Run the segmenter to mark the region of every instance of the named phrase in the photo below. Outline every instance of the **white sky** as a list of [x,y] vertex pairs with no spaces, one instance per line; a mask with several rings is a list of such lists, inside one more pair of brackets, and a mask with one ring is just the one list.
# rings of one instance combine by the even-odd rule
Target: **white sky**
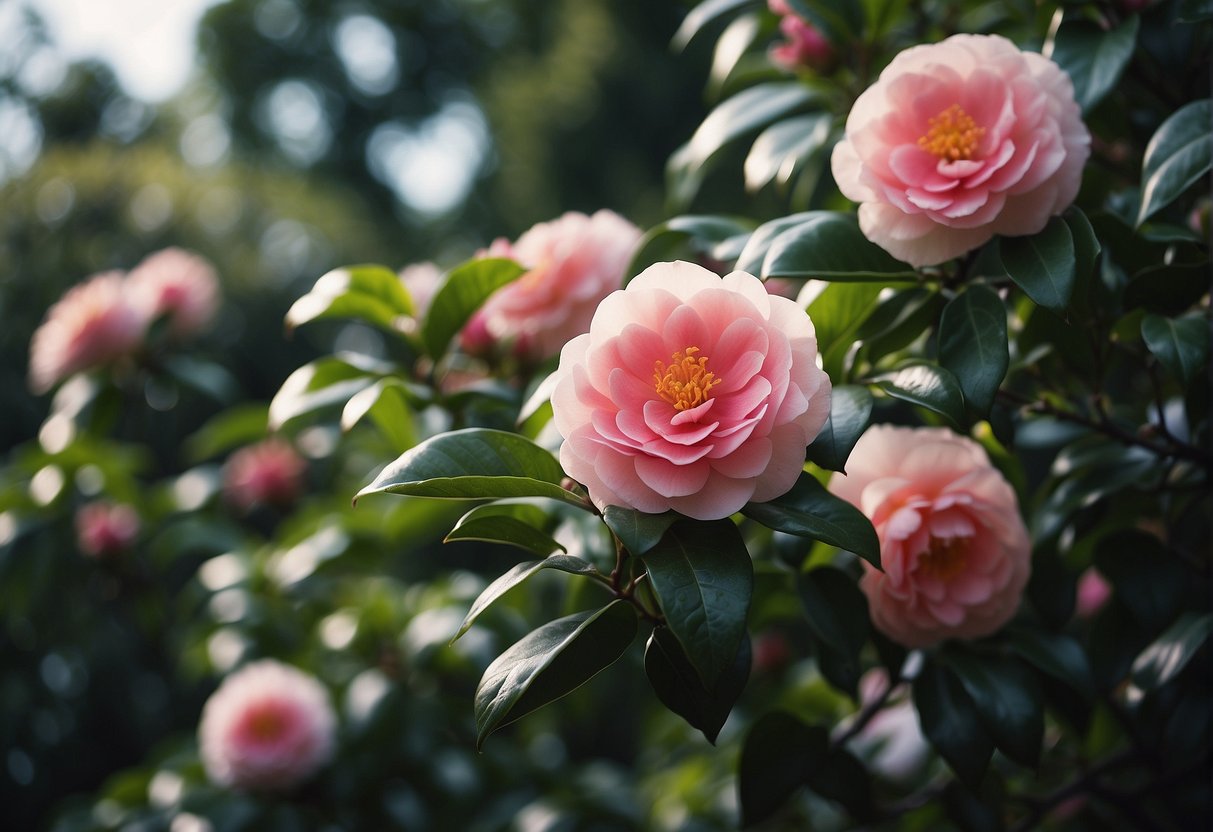
[[111,64],[124,88],[133,96],[149,101],[162,101],[180,90],[188,78],[195,56],[194,36],[196,24],[204,11],[220,0],[24,0],[46,20],[50,35],[66,60],[73,61],[85,58],[100,58]]

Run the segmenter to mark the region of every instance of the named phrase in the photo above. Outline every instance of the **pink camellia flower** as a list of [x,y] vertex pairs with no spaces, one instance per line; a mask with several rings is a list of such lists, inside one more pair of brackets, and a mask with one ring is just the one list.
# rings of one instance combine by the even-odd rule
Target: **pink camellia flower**
[[860,586],[867,596],[874,625],[889,638],[910,648],[925,647],[949,638],[973,639],[998,631],[1016,611],[1030,572],[1030,542],[1012,489],[976,442],[943,429],[875,426],[865,432],[850,455],[847,475],[833,477],[829,490],[859,508],[873,523],[881,544],[882,572],[866,563]]
[[770,56],[773,62],[787,69],[793,69],[804,66],[823,71],[832,64],[835,56],[834,48],[816,27],[799,17],[790,7],[785,0],[769,0],[769,9],[780,16],[779,29],[786,40],[773,46],[770,51]]
[[37,393],[47,392],[58,382],[77,372],[103,366],[132,353],[141,343],[144,331],[144,319],[130,301],[121,272],[106,272],[94,276],[84,283],[72,288],[48,310],[46,317],[30,339],[30,388]]
[[227,499],[235,506],[247,510],[259,505],[285,505],[293,501],[301,488],[305,462],[289,443],[279,438],[271,438],[254,445],[243,448],[231,456],[224,468],[224,488]]
[[1087,619],[1095,615],[1107,602],[1112,594],[1112,587],[1103,575],[1095,567],[1090,567],[1083,572],[1078,581],[1076,596],[1075,614],[1080,618]]
[[167,248],[145,258],[127,277],[127,290],[133,303],[150,322],[167,315],[170,331],[177,336],[188,336],[202,331],[214,318],[219,306],[219,283],[213,266],[202,257],[179,248]]
[[1070,79],[1055,63],[1035,53],[1023,52],[1000,36],[956,35],[938,44],[915,46],[900,53],[855,103],[846,123],[846,135],[832,153],[832,171],[842,193],[860,204],[859,221],[863,234],[898,258],[915,266],[937,264],[977,248],[996,235],[1033,235],[1074,200],[1090,150],[1090,136],[1081,119]]
[[812,321],[794,302],[767,293],[759,279],[740,271],[721,277],[689,262],[656,263],[601,303],[587,332],[568,343],[561,353],[552,400],[555,426],[564,438],[559,457],[567,474],[587,487],[591,499],[601,510],[610,504],[656,514],[671,508],[691,518],[707,520],[728,517],[750,501],[769,501],[790,489],[802,471],[806,447],[821,429],[829,413],[831,383],[817,364],[817,344]]
[[503,246],[500,241],[487,252],[493,256],[510,256],[530,270],[491,296],[482,309],[487,333],[495,340],[523,339],[532,358],[540,359],[557,354],[567,341],[587,331],[599,302],[623,283],[627,266],[642,235],[640,229],[611,211],[601,210],[590,216],[572,211],[551,222],[540,223],[523,234],[513,246]]
[[75,518],[78,545],[83,553],[94,558],[103,558],[118,554],[130,548],[137,537],[140,529],[140,521],[137,512],[130,505],[96,501],[81,507],[77,512]]
[[294,668],[272,660],[263,660],[245,666],[227,678],[204,705],[198,732],[201,759],[209,778],[218,785],[243,790],[264,790],[283,789],[305,780],[331,759],[335,745],[336,719],[326,690],[315,678]]

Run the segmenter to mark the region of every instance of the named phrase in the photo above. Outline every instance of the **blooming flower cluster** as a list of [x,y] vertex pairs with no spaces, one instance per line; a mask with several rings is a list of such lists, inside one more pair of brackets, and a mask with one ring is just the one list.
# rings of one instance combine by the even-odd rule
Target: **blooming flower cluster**
[[208,776],[216,784],[244,790],[274,790],[287,788],[308,778],[332,758],[336,737],[336,719],[326,690],[315,678],[294,668],[272,660],[265,660],[247,665],[227,678],[205,704],[198,731],[201,758]]
[[834,62],[835,54],[833,47],[818,29],[797,15],[786,0],[769,0],[769,7],[771,11],[780,16],[779,27],[780,32],[785,39],[771,47],[769,55],[773,62],[787,69],[807,67],[820,71],[826,69]]
[[199,256],[173,247],[149,256],[128,275],[115,271],[100,273],[65,293],[48,311],[45,319],[35,332],[30,345],[30,386],[35,392],[44,393],[69,376],[79,372],[105,366],[133,355],[142,345],[152,323],[164,318],[173,337],[184,337],[198,333],[210,323],[218,309],[219,285],[213,267]]
[[138,514],[132,506],[125,504],[95,501],[81,507],[74,518],[78,544],[82,553],[95,558],[104,558],[126,551],[135,541],[141,528]]
[[937,44],[912,47],[897,56],[874,84],[859,97],[847,118],[845,138],[836,146],[832,159],[833,174],[843,195],[859,203],[859,223],[866,236],[898,258],[915,266],[934,265],[975,249],[996,235],[1033,235],[1076,198],[1091,138],[1081,119],[1071,80],[1056,64],[1036,53],[1022,52],[1002,36],[957,35]]

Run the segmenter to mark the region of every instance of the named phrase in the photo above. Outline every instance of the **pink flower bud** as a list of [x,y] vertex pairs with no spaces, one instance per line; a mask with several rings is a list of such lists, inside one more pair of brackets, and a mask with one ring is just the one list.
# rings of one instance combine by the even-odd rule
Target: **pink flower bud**
[[247,510],[260,505],[286,506],[295,499],[301,489],[305,462],[288,442],[278,438],[272,438],[239,450],[227,462],[224,469],[224,487],[227,500],[239,508]]
[[1095,615],[1108,601],[1112,593],[1112,586],[1096,568],[1090,567],[1083,572],[1078,581],[1076,598],[1075,613],[1079,618],[1088,619]]
[[132,302],[141,312],[149,323],[161,317],[168,317],[170,331],[178,337],[196,334],[209,325],[218,310],[219,302],[219,283],[212,264],[199,256],[179,248],[168,248],[148,256],[127,277],[127,288]]
[[81,507],[77,512],[75,518],[78,545],[83,553],[93,558],[104,558],[119,554],[129,549],[136,539],[140,529],[139,516],[130,505],[96,501]]

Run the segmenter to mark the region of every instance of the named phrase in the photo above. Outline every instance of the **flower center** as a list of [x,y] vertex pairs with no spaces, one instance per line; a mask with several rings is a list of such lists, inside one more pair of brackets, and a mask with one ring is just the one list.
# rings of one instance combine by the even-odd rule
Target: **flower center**
[[551,258],[544,258],[541,262],[518,278],[517,282],[523,291],[529,292],[533,291],[541,284],[545,281],[552,265]]
[[967,160],[972,158],[985,131],[958,105],[953,105],[928,120],[930,127],[926,134],[918,139],[918,147],[941,159],[950,161]]
[[926,551],[920,554],[918,560],[918,573],[924,577],[946,582],[962,571],[965,564],[968,537],[958,536],[944,538],[931,536]]
[[690,346],[685,349],[674,353],[670,364],[666,365],[659,360],[654,363],[655,391],[659,397],[674,406],[675,410],[682,411],[696,407],[711,399],[710,390],[722,382],[707,367],[708,358],[704,356],[695,357],[700,350],[695,346]]
[[250,715],[248,723],[249,734],[256,740],[266,742],[273,741],[282,736],[286,728],[286,721],[278,710],[271,707],[266,707],[258,710]]

